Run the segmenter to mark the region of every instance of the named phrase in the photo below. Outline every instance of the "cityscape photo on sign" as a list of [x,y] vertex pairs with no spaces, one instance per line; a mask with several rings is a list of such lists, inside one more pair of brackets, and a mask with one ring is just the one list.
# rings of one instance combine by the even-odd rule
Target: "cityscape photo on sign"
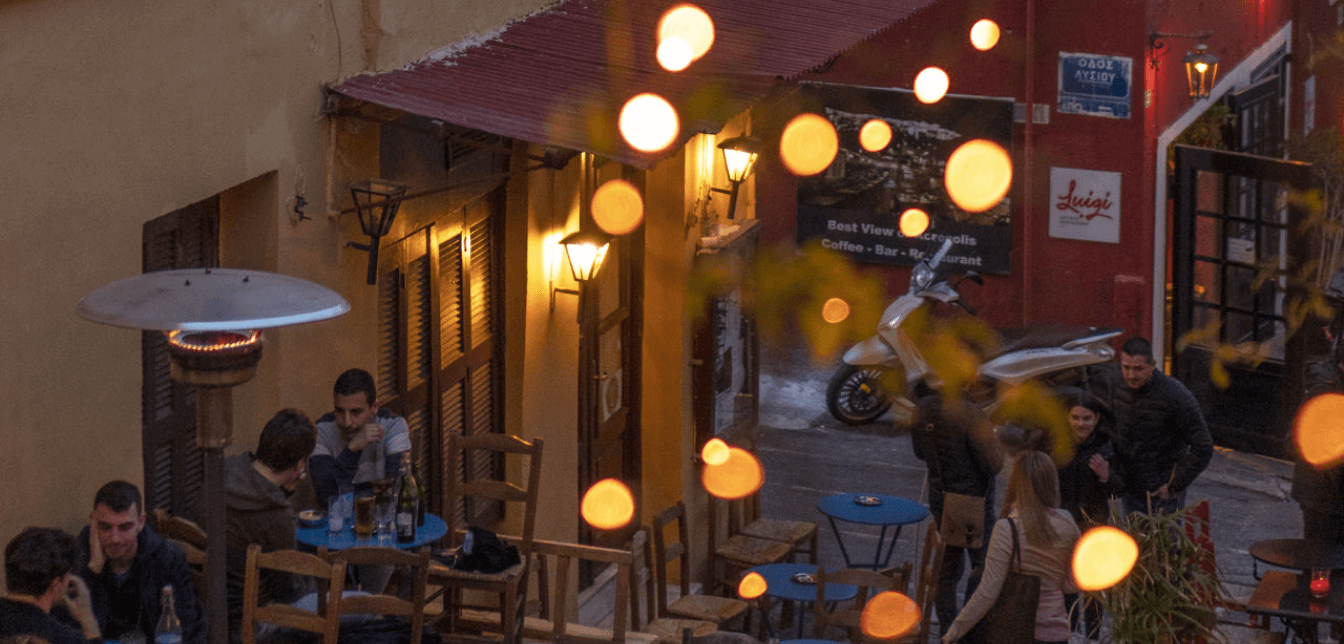
[[[948,95],[933,105],[921,103],[911,91],[819,83],[803,83],[800,94],[801,109],[823,115],[835,126],[840,138],[840,152],[827,171],[797,180],[797,242],[802,245],[813,242],[862,262],[910,266],[934,252],[946,238],[954,242],[943,263],[990,274],[1008,275],[1012,242],[1010,204],[1007,197],[984,212],[970,213],[955,205],[945,189],[943,177],[947,159],[958,146],[973,139],[988,139],[1010,151],[1014,107],[1011,99]],[[859,130],[872,119],[879,119],[891,127],[892,138],[885,148],[867,152],[859,143]],[[899,233],[899,216],[910,207],[926,211],[931,223],[927,233],[911,239]]]

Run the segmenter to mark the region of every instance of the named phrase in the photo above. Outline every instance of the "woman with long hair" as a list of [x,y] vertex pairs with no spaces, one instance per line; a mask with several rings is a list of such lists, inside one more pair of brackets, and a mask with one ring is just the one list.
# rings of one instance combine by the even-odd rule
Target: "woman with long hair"
[[1017,456],[1009,473],[1007,489],[999,520],[995,523],[990,541],[983,575],[974,593],[942,638],[944,644],[956,642],[982,618],[997,599],[1006,577],[1013,564],[1013,537],[1009,531],[1015,523],[1021,555],[1021,572],[1040,577],[1040,596],[1036,614],[1035,640],[1039,644],[1066,642],[1069,638],[1070,626],[1064,602],[1064,592],[1075,592],[1070,571],[1072,550],[1079,536],[1079,529],[1069,512],[1060,508],[1060,492],[1056,467],[1049,455],[1038,451],[1026,451]]

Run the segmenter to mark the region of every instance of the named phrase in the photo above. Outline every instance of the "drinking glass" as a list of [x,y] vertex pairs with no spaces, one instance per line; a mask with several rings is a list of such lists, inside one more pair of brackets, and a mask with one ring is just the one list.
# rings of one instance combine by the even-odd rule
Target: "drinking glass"
[[354,508],[355,518],[355,533],[358,539],[368,539],[373,535],[375,526],[375,518],[374,513],[375,497],[371,495],[360,495],[355,498]]
[[380,500],[375,503],[375,514],[376,530],[380,538],[394,536],[395,532],[395,501],[391,500]]
[[327,515],[328,523],[328,533],[331,535],[337,535],[343,531],[345,526],[346,513],[342,498],[338,495],[330,497],[328,505]]
[[1311,594],[1314,598],[1321,599],[1328,597],[1330,590],[1330,569],[1317,568],[1311,570],[1309,586]]

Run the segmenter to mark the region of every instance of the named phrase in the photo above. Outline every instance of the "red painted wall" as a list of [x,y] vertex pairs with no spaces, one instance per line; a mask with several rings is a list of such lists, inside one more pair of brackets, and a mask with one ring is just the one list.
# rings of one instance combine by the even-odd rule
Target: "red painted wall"
[[1293,81],[1292,108],[1290,114],[1290,126],[1294,132],[1301,132],[1304,126],[1304,101],[1303,84],[1308,77],[1315,76],[1315,97],[1314,124],[1316,128],[1329,127],[1344,131],[1344,59],[1322,55],[1324,45],[1331,42],[1335,48],[1344,47],[1341,37],[1344,27],[1340,25],[1340,12],[1344,5],[1337,1],[1332,5],[1326,0],[1300,0],[1295,7],[1294,51],[1296,64]]
[[[934,64],[949,72],[952,93],[1011,98],[1050,106],[1050,123],[1014,126],[1015,177],[1012,191],[1014,248],[1011,274],[1005,277],[987,276],[984,288],[967,285],[967,297],[994,326],[1013,326],[1052,320],[1123,327],[1127,334],[1150,334],[1152,292],[1165,292],[1165,284],[1153,285],[1154,171],[1157,135],[1191,107],[1180,59],[1197,40],[1168,39],[1170,50],[1155,69],[1150,63],[1148,34],[1153,30],[1188,33],[1211,29],[1210,50],[1223,58],[1224,70],[1242,59],[1287,20],[1287,0],[1113,0],[1107,4],[1069,0],[978,0],[970,2],[941,2],[840,56],[827,71],[801,79],[869,86],[909,88],[917,71]],[[1050,168],[1056,166],[1122,173],[1120,244],[1113,244],[1050,238],[1048,230]],[[1056,113],[1058,57],[1060,51],[1125,56],[1134,60],[1133,95],[1129,120]],[[757,207],[765,242],[795,239],[794,179],[772,158],[763,158],[758,170]],[[987,53],[970,47],[967,35],[974,21],[988,17],[997,21],[1004,32],[999,44]],[[884,277],[893,296],[905,290],[909,269],[865,264]],[[1144,90],[1154,88],[1152,107],[1144,108]]]

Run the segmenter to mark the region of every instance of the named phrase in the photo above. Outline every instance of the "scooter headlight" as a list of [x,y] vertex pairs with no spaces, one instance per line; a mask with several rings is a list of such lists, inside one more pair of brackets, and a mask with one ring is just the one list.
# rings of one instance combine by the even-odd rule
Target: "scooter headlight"
[[925,290],[931,286],[935,277],[934,270],[924,263],[920,262],[913,268],[911,276],[911,292],[919,292]]

